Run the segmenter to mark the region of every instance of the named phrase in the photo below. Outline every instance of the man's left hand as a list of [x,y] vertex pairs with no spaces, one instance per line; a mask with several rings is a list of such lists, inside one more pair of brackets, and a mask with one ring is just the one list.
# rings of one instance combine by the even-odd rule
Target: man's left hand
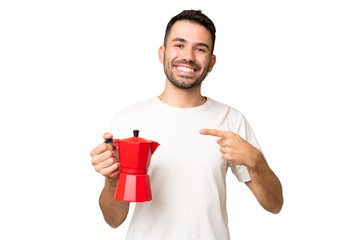
[[201,129],[199,134],[205,135],[209,135],[217,137],[220,137],[217,142],[220,147],[220,151],[222,154],[222,158],[233,164],[240,165],[244,165],[248,167],[254,167],[259,156],[260,152],[254,147],[237,134],[232,132],[222,131],[214,129]]

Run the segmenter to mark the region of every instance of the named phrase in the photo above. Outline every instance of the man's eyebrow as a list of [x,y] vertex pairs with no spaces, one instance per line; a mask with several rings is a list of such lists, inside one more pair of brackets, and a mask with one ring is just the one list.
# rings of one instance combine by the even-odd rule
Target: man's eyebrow
[[209,44],[202,43],[198,43],[195,45],[200,46],[202,46],[207,48],[209,51],[210,49],[208,45]]
[[175,38],[171,41],[174,42],[178,41],[181,42],[187,42],[185,39],[181,38]]
[[[180,38],[175,38],[171,41],[174,42],[178,42],[176,41],[186,43],[187,41],[186,39]],[[208,44],[199,42],[199,43],[196,44],[196,46],[201,46],[206,47],[209,51],[210,49],[210,48]]]

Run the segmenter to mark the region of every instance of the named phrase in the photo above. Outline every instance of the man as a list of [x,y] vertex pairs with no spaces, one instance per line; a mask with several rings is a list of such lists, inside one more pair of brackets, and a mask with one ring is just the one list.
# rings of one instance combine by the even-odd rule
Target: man
[[[260,204],[267,210],[275,214],[281,211],[283,201],[281,183],[267,164],[261,152],[260,147],[248,123],[241,113],[226,105],[201,95],[201,83],[213,68],[217,60],[213,54],[215,39],[215,27],[211,20],[199,11],[186,10],[171,19],[166,30],[164,44],[159,50],[159,60],[163,65],[166,78],[165,89],[161,95],[126,108],[115,115],[111,131],[116,139],[130,136],[133,129],[140,129],[141,136],[157,141],[161,144],[153,156],[148,174],[150,175],[153,201],[137,203],[127,235],[127,239],[135,240],[140,239],[182,239],[219,239],[223,240],[230,239],[228,227],[226,207],[226,191],[225,176],[229,166],[240,182],[244,182],[251,190]],[[113,227],[117,227],[126,219],[129,208],[129,203],[114,200],[114,193],[120,168],[112,146],[102,143],[91,151],[92,163],[97,171],[107,178],[99,202],[106,222]],[[103,139],[111,139],[113,135],[106,132]]]

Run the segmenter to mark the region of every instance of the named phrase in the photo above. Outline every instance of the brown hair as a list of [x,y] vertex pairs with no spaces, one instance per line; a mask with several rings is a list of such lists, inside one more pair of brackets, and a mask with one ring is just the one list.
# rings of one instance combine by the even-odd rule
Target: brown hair
[[171,18],[171,19],[167,25],[165,33],[164,41],[164,45],[166,48],[167,39],[172,27],[176,21],[182,20],[186,20],[197,23],[203,26],[210,31],[212,38],[212,47],[211,54],[213,53],[214,49],[216,34],[216,29],[214,23],[204,14],[203,14],[201,10],[184,10],[179,14]]

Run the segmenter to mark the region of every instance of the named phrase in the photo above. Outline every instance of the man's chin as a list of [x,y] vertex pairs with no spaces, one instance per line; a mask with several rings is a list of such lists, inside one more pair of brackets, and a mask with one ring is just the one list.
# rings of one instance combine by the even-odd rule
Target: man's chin
[[200,82],[199,84],[199,82],[195,80],[196,81],[192,81],[188,79],[184,81],[185,80],[180,80],[176,79],[178,80],[170,80],[171,83],[176,87],[180,89],[189,90],[197,87],[202,83]]

